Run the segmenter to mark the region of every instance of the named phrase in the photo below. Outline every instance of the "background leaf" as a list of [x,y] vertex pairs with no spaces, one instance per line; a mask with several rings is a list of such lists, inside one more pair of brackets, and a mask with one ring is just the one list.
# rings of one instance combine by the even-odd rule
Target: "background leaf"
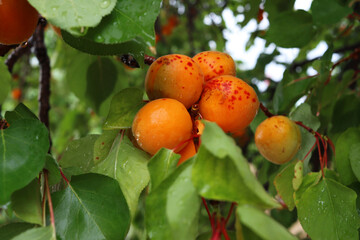
[[39,173],[43,167],[45,162],[46,154],[49,148],[48,130],[40,121],[33,119],[21,119],[12,123],[10,127],[0,131],[1,140],[0,141],[0,190],[0,204],[3,204],[10,200],[10,195],[15,191],[29,184]]
[[321,25],[329,25],[334,24],[338,22],[352,12],[352,9],[346,6],[340,5],[340,1],[334,0],[314,0],[311,5],[311,9],[313,17],[315,23]]
[[155,189],[148,195],[146,202],[146,224],[148,235],[150,239],[178,239],[180,240],[195,239],[198,233],[198,223],[200,204],[200,199],[191,181],[192,160],[189,160],[182,164],[167,178]]
[[359,142],[352,144],[350,149],[349,152],[349,156],[351,167],[355,176],[357,177],[358,181],[360,181],[360,140]]
[[57,234],[63,239],[76,239],[80,240],[87,239],[124,239],[128,231],[130,224],[130,213],[126,201],[117,181],[106,176],[91,173],[75,176],[73,177],[71,183],[65,190],[54,193],[52,197],[53,201],[56,227]]
[[358,229],[360,226],[360,220],[356,208],[356,193],[352,190],[331,179],[327,179],[323,178],[319,183],[308,188],[303,194],[297,206],[299,219],[304,229],[312,239],[324,239],[333,240],[346,239],[350,240],[359,238]]
[[10,87],[11,75],[7,69],[6,65],[4,64],[4,60],[0,58],[0,87],[1,85],[0,92],[0,104],[2,104],[4,102],[10,91]]

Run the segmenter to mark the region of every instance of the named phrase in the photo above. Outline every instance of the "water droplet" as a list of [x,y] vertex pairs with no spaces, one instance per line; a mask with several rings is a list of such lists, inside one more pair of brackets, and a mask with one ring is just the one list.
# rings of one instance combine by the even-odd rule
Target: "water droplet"
[[54,6],[53,8],[52,6],[52,11],[55,12],[58,10],[58,7]]
[[82,21],[83,18],[81,16],[77,16],[76,19],[78,22]]
[[96,41],[101,43],[104,42],[104,38],[100,35],[98,35],[96,39]]
[[21,43],[21,47],[23,48],[27,47],[28,43],[26,40],[25,42]]
[[39,138],[39,136],[36,136],[36,140],[40,139]]
[[109,0],[105,0],[101,2],[100,7],[104,9],[108,7],[109,7],[110,3],[110,1]]

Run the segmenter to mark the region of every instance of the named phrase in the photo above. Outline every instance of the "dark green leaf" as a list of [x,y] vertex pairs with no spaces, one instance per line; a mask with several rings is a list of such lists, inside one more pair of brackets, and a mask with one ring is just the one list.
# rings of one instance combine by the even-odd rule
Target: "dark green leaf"
[[19,119],[38,119],[34,113],[22,103],[19,103],[13,111],[7,111],[5,114],[5,118],[9,124],[11,124],[15,121]]
[[304,229],[312,239],[322,239],[333,240],[348,239],[346,240],[358,239],[358,229],[360,226],[360,220],[356,208],[356,193],[352,190],[331,179],[324,179],[318,183],[308,188],[303,194],[297,206],[299,219]]
[[289,164],[275,177],[274,184],[280,197],[285,203],[288,207],[290,211],[294,209],[295,206],[293,194],[294,194],[294,190],[293,186],[292,181],[294,177],[294,169],[296,162],[293,162]]
[[94,144],[94,149],[93,160],[95,164],[96,164],[104,160],[108,155],[113,145],[115,138],[120,134],[118,130],[112,130],[108,131],[104,131],[96,140]]
[[59,163],[63,170],[66,175],[77,175],[85,173],[89,173],[94,165],[93,157],[94,149],[94,145],[99,136],[100,135],[89,135],[83,138],[71,141],[65,151]]
[[126,201],[117,181],[106,176],[91,173],[82,175],[74,176],[70,184],[65,190],[54,193],[52,197],[53,201],[56,227],[57,234],[63,239],[91,240],[100,239],[125,239],[130,225],[130,213]]
[[280,0],[274,0],[266,2],[265,3],[264,8],[267,13],[268,11],[269,17],[269,19],[277,16],[281,13],[287,11],[292,10],[294,6],[295,0],[290,0],[286,1]]
[[1,85],[0,92],[0,104],[2,104],[4,102],[10,91],[11,85],[10,86],[11,80],[11,75],[8,70],[6,65],[5,64],[3,59],[0,59],[0,87]]
[[33,228],[28,230],[13,238],[11,239],[14,240],[54,240],[56,239],[53,230],[54,229],[50,226],[46,227]]
[[150,160],[148,164],[148,168],[150,173],[151,182],[150,180],[150,191],[155,190],[161,183],[163,181],[176,169],[177,163],[180,158],[180,155],[175,153],[171,150],[165,148],[161,148]]
[[0,227],[0,239],[3,240],[10,240],[17,235],[18,235],[23,232],[34,227],[36,225],[32,224],[23,222],[20,222],[16,223],[11,223],[4,225]]
[[296,240],[297,238],[289,233],[287,229],[260,210],[250,206],[246,205],[242,205],[237,207],[236,213],[241,223],[250,229],[263,239],[266,240],[272,240],[276,239],[287,240]]
[[182,240],[195,239],[198,233],[198,224],[199,212],[201,204],[200,198],[197,193],[191,181],[192,161],[187,161],[182,164],[155,189],[148,195],[146,202],[146,222],[147,232],[150,239],[173,239]]
[[87,71],[87,76],[86,74],[87,82],[87,86],[85,96],[90,102],[92,106],[94,106],[96,111],[99,112],[100,106],[105,99],[111,94],[115,86],[117,78],[117,71],[116,67],[110,59],[103,57],[98,57],[95,61],[91,63]]
[[130,210],[131,216],[135,215],[139,197],[144,188],[148,185],[150,178],[149,172],[147,167],[147,163],[149,156],[144,152],[134,147],[133,145],[127,136],[118,135],[115,139],[111,149],[107,157],[92,168],[92,172],[109,176],[117,180],[125,197]]
[[251,172],[247,162],[243,156],[240,149],[236,145],[233,139],[228,136],[214,123],[205,121],[205,129],[201,139],[202,142],[194,163],[192,174],[192,180],[200,195],[206,198],[210,199],[234,202],[241,204],[246,203],[257,205],[266,208],[279,206],[277,202],[267,193]]
[[80,27],[93,27],[100,23],[101,19],[106,15],[110,14],[114,7],[117,1],[115,0],[96,0],[92,1],[80,0],[67,1],[57,0],[49,0],[45,1],[39,0],[29,0],[30,3],[36,8],[39,13],[53,24],[69,31],[75,34],[81,34]]
[[350,158],[349,154],[351,149],[352,144],[360,142],[360,130],[356,128],[349,128],[349,129],[340,135],[335,144],[336,150],[335,163],[335,167],[337,171],[339,174],[340,180],[344,185],[348,185],[352,183],[353,182],[357,181],[357,179],[355,175],[350,162]]
[[360,138],[359,141],[356,143],[352,144],[350,149],[349,150],[349,156],[351,167],[355,176],[357,177],[358,181],[360,181]]
[[61,176],[59,166],[55,159],[50,155],[48,154],[46,158],[45,165],[45,167],[44,167],[48,172],[48,177],[49,185],[51,186],[56,184],[60,182],[61,178]]
[[143,101],[143,93],[140,89],[134,88],[126,88],[121,91],[114,96],[111,102],[109,113],[104,124],[103,128],[107,130],[112,129],[117,129],[130,128],[132,124],[134,117],[141,107],[145,105]]
[[41,200],[39,179],[35,179],[29,184],[23,188],[14,192],[11,197],[11,202],[12,208],[16,215],[18,217],[26,222],[33,223],[41,225],[42,223],[42,217]]
[[28,184],[37,176],[45,164],[45,160],[49,145],[48,131],[42,123],[34,119],[21,119],[12,123],[10,127],[4,130],[0,130],[0,179],[0,204],[3,204],[10,200],[10,196],[14,191],[26,186]]
[[321,25],[329,25],[334,24],[338,22],[343,18],[345,18],[348,14],[352,13],[352,9],[346,6],[339,5],[339,1],[335,0],[315,0],[312,2],[311,9],[313,17],[315,23]]
[[360,125],[360,111],[358,111],[360,108],[360,99],[353,94],[349,95],[347,95],[339,99],[336,103],[333,110],[334,114],[332,116],[332,125],[331,132],[334,133],[342,132],[346,130],[351,127],[356,127]]
[[266,36],[267,40],[275,43],[280,47],[290,48],[295,47],[302,47],[309,43],[314,36],[315,30],[313,26],[312,17],[308,12],[301,10],[296,11],[289,11],[283,12],[279,14],[272,19],[270,19],[270,26]]

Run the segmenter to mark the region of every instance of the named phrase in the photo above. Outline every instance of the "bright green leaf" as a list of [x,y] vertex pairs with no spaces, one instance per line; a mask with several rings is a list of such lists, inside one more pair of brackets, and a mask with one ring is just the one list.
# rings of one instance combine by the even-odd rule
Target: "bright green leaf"
[[295,192],[294,197],[295,201],[295,205],[297,205],[303,194],[308,188],[312,186],[317,184],[320,180],[322,176],[322,173],[320,172],[311,172],[309,173],[303,177],[303,179],[302,183],[297,191]]
[[148,235],[150,239],[173,239],[182,240],[195,239],[198,233],[198,224],[199,212],[201,204],[200,198],[197,193],[191,181],[192,161],[187,161],[182,164],[155,189],[148,195],[146,202],[146,226]]
[[40,121],[33,119],[21,119],[12,123],[10,127],[0,131],[0,193],[0,204],[3,204],[10,200],[10,196],[14,191],[26,186],[28,184],[39,174],[44,165],[47,152],[49,148],[48,130],[46,128]]
[[14,192],[11,197],[11,202],[12,208],[16,215],[18,217],[26,222],[33,223],[41,225],[42,223],[42,211],[41,204],[40,185],[38,179],[34,179],[30,184],[23,188]]
[[270,26],[266,36],[267,40],[275,43],[277,46],[287,48],[298,47],[300,48],[304,46],[312,40],[315,34],[315,30],[313,26],[312,17],[308,12],[301,10],[296,11],[289,11],[283,12],[279,14],[270,20]]
[[315,23],[321,25],[329,25],[334,24],[338,22],[343,18],[345,18],[348,14],[352,13],[352,9],[346,6],[340,5],[339,1],[337,0],[315,0],[312,2],[311,9],[313,17]]
[[359,142],[352,144],[350,149],[349,152],[349,156],[351,167],[355,176],[357,177],[358,181],[360,181],[360,140]]
[[294,190],[292,182],[292,180],[294,177],[294,168],[297,162],[293,162],[289,164],[275,177],[274,184],[280,197],[285,203],[288,207],[291,212],[293,210],[295,206],[293,194],[294,194]]
[[107,15],[111,13],[117,1],[115,0],[93,0],[91,1],[81,0],[30,0],[29,1],[37,10],[40,14],[53,24],[69,31],[75,34],[81,34],[80,28],[85,27],[93,27],[99,24],[102,18]]
[[150,178],[149,172],[147,167],[147,163],[149,156],[144,152],[134,147],[133,145],[127,136],[118,135],[115,139],[111,150],[106,158],[93,167],[92,172],[109,176],[117,180],[125,197],[131,213],[131,217],[135,215],[139,197],[144,188],[148,185]]
[[53,200],[56,229],[57,234],[63,239],[91,240],[100,239],[125,239],[130,225],[130,216],[128,207],[126,201],[117,181],[106,176],[91,173],[82,175],[74,176],[69,186],[64,190],[53,194],[52,198]]
[[286,228],[258,209],[247,205],[242,205],[237,207],[236,213],[241,223],[250,229],[263,239],[266,240],[272,240],[276,239],[287,240],[297,240],[296,236],[291,235]]
[[348,185],[352,183],[353,182],[357,181],[357,179],[351,166],[349,153],[350,153],[351,148],[352,144],[360,142],[360,130],[356,128],[349,128],[349,129],[340,135],[335,144],[336,150],[335,163],[335,167],[339,175],[340,179],[340,180],[344,185]]
[[45,227],[33,228],[28,230],[13,238],[11,239],[14,240],[55,240],[55,238],[53,235],[53,230],[51,226],[47,226],[49,227]]
[[151,182],[150,180],[150,191],[155,190],[161,183],[164,180],[176,169],[177,163],[180,158],[180,155],[175,153],[171,150],[165,148],[161,148],[150,160],[148,164],[148,168],[150,173]]
[[356,208],[356,193],[352,190],[331,179],[324,179],[318,183],[308,188],[303,194],[297,206],[299,219],[304,229],[312,239],[322,239],[333,240],[348,239],[346,240],[358,239],[358,229],[360,226],[360,220]]
[[206,198],[210,199],[234,202],[241,204],[247,203],[256,205],[267,208],[280,206],[264,189],[251,172],[248,164],[242,154],[240,149],[236,146],[234,140],[228,136],[215,123],[205,122],[205,129],[201,139],[202,142],[194,163],[192,174],[192,180],[200,195]]
[[104,125],[104,129],[108,130],[111,129],[117,129],[130,128],[132,124],[134,118],[136,114],[145,104],[142,100],[143,100],[143,93],[140,89],[134,88],[126,88],[121,91],[114,96],[111,102],[109,113],[105,121]]

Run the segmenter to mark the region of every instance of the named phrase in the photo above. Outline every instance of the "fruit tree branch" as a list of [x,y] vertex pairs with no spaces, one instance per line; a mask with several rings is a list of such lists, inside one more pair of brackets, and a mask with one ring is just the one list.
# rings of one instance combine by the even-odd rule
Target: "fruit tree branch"
[[[10,73],[12,73],[15,63],[25,54],[30,51],[31,47],[34,45],[34,36],[31,36],[28,41],[24,44],[21,44],[16,47],[9,55],[5,62],[5,63],[7,66]],[[10,47],[13,45],[9,46]]]

